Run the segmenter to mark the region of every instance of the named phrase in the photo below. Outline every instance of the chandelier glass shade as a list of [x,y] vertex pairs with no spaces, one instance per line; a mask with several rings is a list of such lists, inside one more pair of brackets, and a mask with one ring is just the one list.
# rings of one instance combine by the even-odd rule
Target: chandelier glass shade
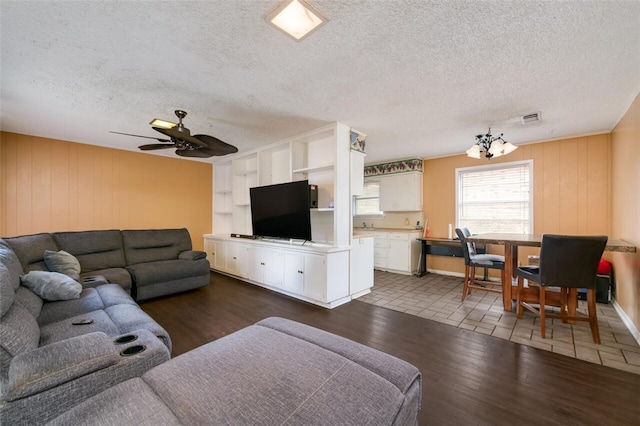
[[466,152],[469,157],[473,158],[480,159],[483,152],[486,159],[496,158],[510,153],[517,149],[518,147],[506,141],[502,138],[503,134],[501,133],[498,137],[494,137],[491,133],[491,127],[486,134],[480,134],[476,136],[476,142]]

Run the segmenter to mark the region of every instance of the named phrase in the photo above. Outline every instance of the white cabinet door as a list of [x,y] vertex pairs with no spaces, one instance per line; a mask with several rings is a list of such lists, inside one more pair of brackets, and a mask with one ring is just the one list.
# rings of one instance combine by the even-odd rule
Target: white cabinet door
[[284,254],[284,279],[283,288],[290,291],[300,294],[303,294],[304,282],[304,260],[302,254],[288,252]]
[[242,244],[230,243],[226,243],[226,270],[228,272],[241,277],[247,277],[249,270],[249,246]]
[[283,269],[284,263],[282,254],[275,250],[258,247],[250,247],[250,258],[248,270],[249,272],[249,278],[263,284],[279,287],[283,285]]
[[350,262],[350,289],[349,294],[353,295],[372,287],[374,283],[374,249],[373,238],[368,237],[366,238],[358,238],[353,240]]
[[379,180],[380,184],[380,209],[383,211],[418,211],[422,210],[422,173],[416,172],[411,172],[384,176],[380,176]]
[[391,269],[406,272],[410,272],[410,259],[411,261],[409,246],[407,239],[402,240],[398,239],[389,239],[389,246],[387,264],[388,269]]
[[303,286],[304,295],[313,299],[318,300],[323,302],[327,302],[327,284],[326,279],[327,275],[326,266],[326,256],[313,254],[304,254],[303,269],[303,273],[304,277]]
[[226,244],[223,242],[214,241],[216,242],[210,242],[213,247],[213,251],[211,253],[213,260],[209,260],[214,269],[223,271],[227,272],[226,251]]

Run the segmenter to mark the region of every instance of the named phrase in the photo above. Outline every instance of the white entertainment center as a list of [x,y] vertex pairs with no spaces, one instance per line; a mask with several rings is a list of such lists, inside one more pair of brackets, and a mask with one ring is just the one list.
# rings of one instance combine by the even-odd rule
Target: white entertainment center
[[[213,226],[214,234],[204,235],[205,249],[213,270],[328,308],[333,308],[369,292],[373,284],[373,241],[352,237],[352,196],[362,192],[364,153],[352,149],[352,134],[365,135],[341,123],[334,123],[258,149],[214,162]],[[313,242],[234,238],[231,234],[252,234],[249,188],[300,180],[307,180],[318,187],[318,208],[310,209]]]

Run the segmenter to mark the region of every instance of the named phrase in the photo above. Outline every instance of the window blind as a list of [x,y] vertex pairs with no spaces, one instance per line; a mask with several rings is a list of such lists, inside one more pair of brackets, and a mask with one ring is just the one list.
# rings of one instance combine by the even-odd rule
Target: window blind
[[532,205],[532,161],[527,161],[456,169],[456,189],[457,211],[456,223],[458,227],[467,227],[473,234],[498,232],[505,233],[532,233]]

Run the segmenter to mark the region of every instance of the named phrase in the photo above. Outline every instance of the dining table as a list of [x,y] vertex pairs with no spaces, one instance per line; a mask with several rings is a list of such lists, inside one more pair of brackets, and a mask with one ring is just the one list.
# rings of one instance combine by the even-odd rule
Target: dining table
[[[541,247],[542,235],[536,234],[494,233],[486,233],[482,234],[477,234],[466,238],[468,242],[479,244],[504,245],[505,267],[504,279],[502,285],[503,305],[505,311],[512,311],[512,301],[516,300],[518,287],[517,278],[518,256],[518,249],[520,246],[529,247]],[[636,253],[636,246],[623,240],[614,238],[608,238],[605,251]],[[526,293],[529,289],[525,289],[525,293],[522,298],[526,300],[533,296]],[[575,306],[569,306],[569,309],[575,311]],[[577,305],[577,299],[574,304]],[[573,300],[571,305],[574,305]]]

